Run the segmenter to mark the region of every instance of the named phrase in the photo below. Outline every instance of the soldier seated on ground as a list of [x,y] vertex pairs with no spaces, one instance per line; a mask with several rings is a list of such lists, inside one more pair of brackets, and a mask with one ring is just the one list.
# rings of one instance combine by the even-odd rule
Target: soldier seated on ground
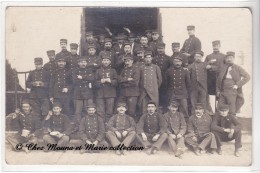
[[[86,106],[87,112],[87,113],[81,120],[79,128],[79,132],[82,143],[83,148],[80,153],[82,154],[83,153],[87,152],[91,153],[92,152],[92,150],[85,150],[85,147],[88,145],[93,145],[93,147],[102,146],[108,146],[108,144],[105,140],[104,138],[105,136],[105,126],[102,118],[96,114],[96,108],[95,104],[90,104]],[[98,152],[98,150],[93,150],[93,151],[94,152]]]
[[188,121],[187,129],[188,133],[185,137],[185,141],[189,147],[191,147],[196,155],[200,155],[205,153],[208,148],[210,152],[213,150],[217,149],[217,146],[215,136],[211,131],[211,126],[212,120],[210,116],[206,113],[203,107],[203,104],[199,103],[195,103],[195,114],[190,117]]
[[[125,114],[127,107],[125,103],[118,103],[117,108],[118,114],[115,115],[111,117],[107,125],[108,131],[106,134],[107,137],[113,147],[115,147],[121,144],[125,146],[125,147],[129,147],[132,142],[134,141],[136,133],[135,131],[135,127],[136,125],[134,119],[128,115]],[[126,154],[126,150],[116,150],[116,154],[119,155],[123,154],[124,155]]]
[[186,132],[186,128],[187,129],[185,120],[184,115],[180,112],[177,111],[179,106],[179,103],[175,101],[172,101],[168,107],[169,111],[163,115],[166,121],[167,125],[168,142],[171,152],[174,152],[175,156],[181,158],[181,156],[184,152],[185,147],[186,149],[184,142],[184,136]]
[[26,145],[31,143],[36,145],[38,141],[37,136],[39,135],[41,127],[41,122],[39,116],[32,112],[32,109],[29,100],[23,100],[21,105],[22,111],[18,109],[16,109],[15,113],[12,113],[12,119],[18,121],[19,128],[18,133],[13,136],[7,136],[6,139],[12,146],[17,151],[19,151],[17,147],[17,144],[22,144],[21,148],[23,148],[21,150],[26,152],[27,154],[29,151],[27,146],[26,148]]
[[53,148],[63,147],[67,147],[70,138],[69,137],[72,131],[72,127],[70,121],[70,120],[67,115],[66,115],[60,112],[62,111],[61,104],[58,102],[54,102],[52,111],[49,112],[44,121],[43,124],[44,129],[46,129],[45,134],[43,137],[43,139],[45,146],[45,152],[50,151],[49,149],[48,151],[49,146],[53,144],[53,145],[57,146]]
[[137,136],[136,134],[137,139],[143,146],[146,150],[147,155],[154,154],[161,149],[162,144],[164,143],[167,138],[167,134],[164,132],[166,132],[167,124],[165,120],[161,114],[157,112],[156,111],[156,104],[152,101],[147,103],[147,113],[143,114],[140,119],[137,125]]
[[239,149],[240,148],[242,147],[241,142],[241,135],[242,137],[241,130],[241,125],[238,121],[235,116],[229,113],[229,105],[221,105],[220,108],[219,112],[216,113],[213,117],[213,119],[211,127],[212,131],[215,135],[217,143],[217,152],[220,156],[222,154],[221,147],[221,141],[225,141],[225,142],[234,140],[235,138],[235,150],[234,154],[237,158],[238,157],[240,156]]

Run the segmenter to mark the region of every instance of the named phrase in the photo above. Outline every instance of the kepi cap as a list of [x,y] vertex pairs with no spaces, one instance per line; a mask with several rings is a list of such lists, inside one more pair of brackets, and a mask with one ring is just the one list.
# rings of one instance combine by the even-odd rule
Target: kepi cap
[[56,55],[55,54],[55,50],[49,50],[46,52],[48,56]]
[[67,45],[67,39],[60,39],[60,43],[66,43]]
[[77,49],[78,48],[78,44],[76,43],[71,43],[70,46],[71,49]]
[[187,28],[187,30],[194,30],[195,28],[195,26],[193,25],[188,25]]

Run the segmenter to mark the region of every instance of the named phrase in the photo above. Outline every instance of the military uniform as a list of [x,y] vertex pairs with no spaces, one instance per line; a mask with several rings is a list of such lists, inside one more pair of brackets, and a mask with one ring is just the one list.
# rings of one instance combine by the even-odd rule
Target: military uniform
[[190,90],[191,86],[190,77],[189,71],[181,67],[179,69],[172,67],[166,71],[165,79],[165,83],[168,89],[167,93],[168,99],[169,102],[175,100],[173,101],[178,101],[180,104],[180,110],[184,115],[186,118],[189,117],[187,102],[188,94]]
[[[50,78],[51,78],[53,74],[57,67],[57,65],[55,59],[53,60],[51,62],[51,59],[48,63],[44,64],[43,69],[49,74]],[[55,56],[55,50],[48,50],[47,53],[48,56]]]
[[[66,68],[57,68],[52,78],[51,77],[50,83],[49,94],[50,98],[54,98],[54,101],[57,101],[61,103],[63,110],[66,115],[72,115],[70,103],[70,98],[72,90],[72,77],[71,79],[72,72],[67,70]],[[61,57],[58,57],[57,61],[62,60],[64,61],[65,59]],[[65,88],[69,89],[67,93],[63,92],[64,87]]]
[[[120,96],[121,100],[123,100],[127,103],[128,111],[128,115],[132,116],[132,117],[136,115],[136,109],[138,96],[140,95],[139,91],[139,87],[140,73],[139,69],[133,66],[131,67],[124,67],[119,77],[118,76],[118,81],[120,88]],[[128,78],[133,78],[133,79],[129,81]],[[127,58],[133,59],[131,56]]]
[[[185,147],[184,140],[184,136],[186,132],[187,128],[187,126],[183,114],[179,112],[172,113],[169,111],[163,115],[166,121],[167,125],[167,131],[166,131],[168,135],[168,143],[171,150],[172,150],[175,154],[178,149],[184,149]],[[181,136],[180,138],[173,139],[170,135],[170,134],[174,134],[176,137],[179,133]]]
[[[49,80],[49,76],[47,72],[42,68],[39,70],[36,69],[30,72],[28,77],[26,81],[26,87],[31,89],[31,91],[29,95],[30,101],[31,99],[31,105],[34,112],[39,116],[46,116],[50,108],[48,97]],[[41,64],[43,63],[42,58],[35,58],[35,64]]]
[[115,61],[115,70],[116,70],[118,75],[120,75],[122,71],[125,66],[125,65],[124,61],[126,56],[132,56],[130,53],[128,54],[121,54],[120,56],[116,56]]
[[[123,54],[124,54],[124,42],[122,43],[116,42],[113,46],[113,48],[112,48],[117,56],[119,56]],[[120,34],[114,38],[117,40],[126,40],[127,36],[126,38],[126,35],[122,34]]]
[[[167,138],[166,130],[167,126],[167,124],[165,120],[162,115],[157,112],[156,112],[152,114],[147,113],[142,115],[138,123],[136,128],[137,134],[136,136],[138,141],[142,144],[144,148],[153,147],[159,150]],[[157,141],[153,142],[152,143],[152,138],[159,133],[160,136]],[[147,141],[144,141],[141,134],[144,133],[147,137]]]
[[[229,110],[230,114],[235,115],[240,109],[244,103],[244,99],[242,90],[242,86],[246,84],[250,79],[250,75],[241,67],[235,64],[234,64],[230,66],[226,64],[225,65],[224,64],[220,70],[220,72],[217,81],[217,92],[220,92],[219,102],[218,103],[218,107],[222,105],[222,104],[226,104],[230,105],[230,109]],[[234,52],[227,52],[227,56],[228,55],[234,56]],[[237,89],[233,89],[234,84],[235,85],[239,86],[238,87]]]
[[[75,115],[78,122],[80,122],[81,118],[82,111],[85,106],[93,102],[93,90],[94,80],[95,76],[91,68],[85,67],[87,68],[80,68],[80,67],[74,71],[73,74],[73,81],[74,91],[75,109]],[[83,60],[87,60],[81,57],[79,61]],[[78,76],[79,74],[82,78],[83,79],[79,79]]]
[[67,69],[73,71],[77,69],[78,65],[78,60],[80,57],[80,56],[76,54],[74,55],[70,54],[72,55],[68,56],[66,66]]
[[[28,113],[30,114],[26,114],[23,112],[19,112],[21,113],[13,113],[17,115],[13,118],[13,119],[18,122],[18,133],[13,136],[7,136],[6,139],[15,149],[17,145],[17,144],[22,143],[24,148],[25,147],[27,143],[28,144],[30,143],[37,144],[38,140],[37,137],[39,136],[41,127],[41,123],[40,119],[37,115],[32,112]],[[21,135],[23,130],[27,130],[29,131],[29,135],[25,137]],[[26,103],[29,104],[29,101],[23,101],[22,105]]]
[[147,64],[141,68],[140,71],[140,96],[139,100],[142,106],[142,112],[145,113],[147,109],[146,110],[147,102],[148,102],[152,100],[153,101],[158,105],[159,101],[159,88],[161,85],[162,81],[162,77],[160,68],[157,65],[153,64]]
[[188,63],[188,57],[180,52],[174,52],[172,56],[170,58],[170,64],[173,65],[173,59],[176,57],[181,57],[182,59],[182,66],[186,68],[187,68],[189,64]]
[[[95,82],[96,94],[97,112],[101,117],[105,118],[109,118],[112,116],[114,108],[114,104],[116,96],[117,76],[115,69],[108,67],[102,66],[101,68],[96,71],[95,77],[96,83]],[[101,83],[101,79],[107,79],[108,77],[111,81],[111,83],[105,82],[107,83]],[[102,57],[105,58],[110,58],[108,57]]]
[[111,61],[110,67],[111,66],[113,69],[115,66],[115,61],[116,55],[114,51],[115,50],[109,50],[111,51],[105,50],[103,52],[102,50],[99,54],[99,57],[102,61],[102,58],[107,56],[110,57]]
[[98,56],[94,56],[88,55],[90,56],[86,56],[87,63],[87,67],[92,69],[92,71],[94,74],[97,70],[98,69],[101,67],[101,60]]
[[[134,141],[136,133],[135,130],[135,126],[136,126],[135,122],[133,118],[125,114],[124,115],[116,114],[110,118],[108,123],[107,126],[108,130],[106,134],[106,135],[113,147],[114,147],[120,144],[124,144],[127,147]],[[126,137],[122,137],[121,139],[118,139],[115,133],[116,130],[122,134],[123,131],[127,131],[128,133]]]
[[[67,59],[71,54],[67,49],[63,49],[58,53],[56,54],[56,58],[61,57]],[[67,45],[67,39],[60,39],[60,43],[66,43]]]
[[[208,147],[211,149],[216,149],[217,147],[216,140],[214,135],[211,131],[211,126],[212,120],[210,116],[206,113],[204,113],[201,118],[199,118],[195,115],[193,115],[189,118],[187,126],[187,134],[185,137],[185,142],[191,147],[195,150],[199,148],[200,149],[204,150]],[[198,141],[195,141],[191,138],[196,136],[197,140]]]
[[[205,109],[207,108],[206,104],[207,104],[206,100],[207,96],[207,72],[206,65],[208,65],[204,62],[198,62],[200,63],[194,62],[188,68],[190,72],[191,86],[191,96],[190,94],[191,99],[192,113],[194,113],[195,105],[197,103],[202,103]],[[201,52],[202,57],[203,56],[203,52]]]
[[[191,64],[194,62],[194,56],[195,52],[200,51],[201,51],[201,44],[200,40],[196,37],[194,36],[196,35],[193,35],[191,36],[187,39],[185,41],[182,48],[181,48],[180,52],[184,53],[188,53],[192,55],[188,58],[188,63]],[[190,29],[195,29],[195,26],[187,26],[188,31]]]
[[[218,112],[213,116],[213,120],[211,126],[212,133],[214,133],[216,138],[218,150],[219,149],[221,148],[221,141],[226,141],[224,142],[231,141],[234,139],[235,139],[235,149],[238,149],[242,147],[241,140],[242,135],[241,130],[241,125],[237,119],[232,115],[228,115],[225,117],[221,116],[219,112]],[[228,133],[223,130],[228,128],[229,129],[234,129],[234,133],[232,137],[233,138],[229,138],[228,136]]]

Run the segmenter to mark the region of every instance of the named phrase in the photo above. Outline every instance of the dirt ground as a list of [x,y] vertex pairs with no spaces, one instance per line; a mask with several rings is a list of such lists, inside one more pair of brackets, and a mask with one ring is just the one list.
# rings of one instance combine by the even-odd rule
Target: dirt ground
[[84,154],[80,154],[79,151],[74,151],[58,152],[54,151],[46,153],[42,151],[31,151],[30,153],[20,152],[16,152],[12,150],[10,145],[6,142],[6,163],[12,165],[34,165],[38,164],[43,165],[125,165],[146,166],[150,165],[155,166],[250,166],[252,159],[252,154],[251,135],[247,133],[243,133],[243,147],[241,148],[240,157],[236,157],[233,155],[234,151],[234,142],[223,143],[222,149],[223,153],[221,156],[215,153],[213,154],[205,153],[207,154],[201,156],[197,156],[192,152],[188,150],[184,154],[182,159],[177,158],[173,155],[170,155],[167,151],[167,143],[165,143],[161,151],[153,155],[148,156],[145,152],[141,151],[129,151],[126,155],[122,156],[115,155],[114,151],[106,151],[102,153]]

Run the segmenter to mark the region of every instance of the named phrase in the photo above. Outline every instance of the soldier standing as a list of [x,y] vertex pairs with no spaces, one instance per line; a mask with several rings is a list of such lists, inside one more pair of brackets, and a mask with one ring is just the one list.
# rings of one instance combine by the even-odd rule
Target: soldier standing
[[93,90],[94,78],[95,76],[93,72],[92,73],[92,69],[87,67],[87,62],[85,58],[84,57],[80,57],[78,60],[78,64],[79,68],[76,69],[73,73],[73,80],[74,92],[75,110],[75,114],[77,122],[80,123],[81,117],[82,112],[84,107],[85,107],[89,104],[93,103]]
[[168,99],[169,102],[173,101],[177,101],[180,105],[180,112],[182,112],[187,120],[189,117],[187,100],[191,87],[190,76],[189,71],[183,67],[182,66],[182,58],[178,56],[175,56],[173,60],[173,67],[169,68],[166,72],[165,78],[165,82],[168,89],[167,93]]
[[105,38],[105,42],[104,45],[105,43],[104,48],[106,49],[102,51],[99,53],[99,57],[102,61],[102,57],[105,56],[109,56],[111,60],[111,64],[110,65],[113,69],[115,66],[115,60],[116,54],[114,50],[112,48],[112,39],[110,38]]
[[127,37],[127,36],[123,34],[119,34],[114,38],[116,39],[116,43],[113,45],[113,49],[117,57],[118,56],[119,56],[123,54],[124,52],[124,43]]
[[86,56],[87,63],[87,67],[93,69],[91,70],[95,73],[97,69],[99,69],[101,66],[101,60],[96,54],[96,49],[95,45],[90,45],[88,48],[88,56]]
[[137,100],[140,93],[139,92],[139,87],[140,73],[139,69],[133,66],[133,58],[131,55],[127,55],[124,57],[126,66],[125,66],[120,75],[118,78],[118,82],[120,87],[120,101],[126,102],[128,109],[127,114],[134,118],[138,118],[136,116],[136,112]]
[[44,63],[43,69],[50,75],[50,79],[53,75],[53,74],[57,67],[57,64],[55,60],[55,50],[48,50],[47,53],[48,59],[49,57],[49,62],[45,64]]
[[168,107],[169,111],[163,115],[166,121],[167,125],[167,131],[166,131],[168,135],[168,142],[171,152],[174,152],[175,156],[181,158],[181,156],[184,152],[185,147],[184,140],[184,136],[186,132],[187,128],[185,120],[183,114],[177,111],[179,106],[179,103],[174,101],[170,103]]
[[167,138],[166,130],[167,126],[167,124],[163,116],[157,112],[156,111],[156,103],[152,102],[148,102],[147,105],[147,113],[143,114],[140,119],[137,125],[137,134],[136,136],[138,141],[142,144],[145,149],[147,149],[146,153],[150,155],[151,154],[155,154],[161,147]]
[[83,46],[83,56],[87,56],[88,54],[88,48],[90,45],[94,45],[96,47],[96,51],[98,55],[100,51],[100,46],[98,42],[96,41],[95,40],[93,35],[93,31],[87,31],[86,34],[86,41],[84,45]]
[[182,53],[180,51],[180,43],[176,42],[174,42],[172,43],[172,47],[173,55],[171,57],[171,65],[173,65],[172,62],[175,57],[178,56],[182,58],[182,66],[184,67],[188,67],[189,63],[188,65],[188,57]]
[[145,51],[152,51],[152,49],[150,45],[148,44],[148,40],[147,36],[143,36],[145,35],[141,36],[140,41],[140,45],[137,47],[136,48],[134,51],[136,54],[136,50],[139,49],[143,49]]
[[215,136],[211,131],[211,126],[212,120],[210,116],[204,111],[204,105],[200,103],[196,103],[195,106],[195,114],[192,115],[189,119],[187,126],[187,134],[185,137],[185,141],[193,150],[196,155],[198,155],[205,154],[207,149],[212,150],[218,149],[217,148],[217,146]]
[[160,38],[159,39],[160,36],[157,30],[153,30],[152,33],[152,39],[149,43],[150,46],[154,54],[157,54],[157,45],[162,42]]
[[67,50],[67,39],[60,39],[60,42],[61,52],[60,52],[56,54],[56,59],[58,57],[62,57],[66,59],[68,59],[66,58],[72,54]]
[[70,71],[65,68],[66,64],[66,60],[64,57],[60,56],[58,56],[57,59],[57,63],[58,67],[55,72],[53,76],[50,81],[49,96],[52,103],[57,101],[60,102],[64,112],[66,115],[70,116],[72,115],[70,103],[72,86],[72,80],[71,75],[72,75],[71,71]]
[[[135,122],[133,118],[125,114],[127,107],[125,103],[118,103],[117,108],[118,114],[115,115],[110,118],[108,123],[107,125],[108,131],[106,134],[106,135],[113,147],[115,147],[121,144],[127,147],[129,147],[132,142],[134,141],[136,133],[135,130],[135,126],[136,126]],[[116,153],[117,155],[126,154],[125,150],[116,150]]]
[[145,51],[141,48],[137,48],[139,49],[136,49],[136,57],[134,57],[134,66],[135,66],[140,69],[145,65],[144,52]]
[[125,42],[124,45],[124,53],[118,56],[116,56],[115,63],[115,68],[117,72],[118,75],[121,73],[125,65],[124,58],[124,57],[130,55],[131,57],[131,46],[129,42]]
[[28,77],[26,81],[26,87],[31,89],[31,91],[29,95],[29,97],[31,101],[31,105],[33,110],[38,116],[42,116],[41,118],[45,117],[47,115],[50,108],[48,97],[49,85],[49,74],[42,68],[43,62],[42,58],[38,57],[34,59],[34,61],[36,69],[30,72]]
[[241,67],[235,64],[234,65],[235,52],[226,52],[225,64],[221,67],[217,82],[217,96],[219,96],[219,99],[218,106],[220,106],[223,104],[227,104],[230,106],[229,113],[233,115],[237,115],[236,114],[240,109],[244,103],[244,99],[242,90],[242,86],[247,83],[250,79],[250,77],[248,73]]
[[140,70],[140,94],[139,101],[142,108],[142,112],[145,113],[147,110],[147,103],[150,101],[156,102],[155,103],[157,106],[159,102],[159,88],[162,82],[161,70],[160,69],[157,65],[153,64],[152,63],[152,52],[150,51],[146,51],[145,54],[145,60],[146,64]]
[[107,56],[102,56],[102,68],[98,69],[95,75],[96,85],[95,83],[96,89],[96,94],[97,94],[96,98],[97,108],[97,112],[104,120],[104,122],[108,122],[107,121],[112,115],[114,110],[114,106],[116,95],[117,79],[117,75],[116,70],[110,67],[111,61],[111,57]]
[[31,144],[29,143],[37,144],[38,141],[37,136],[39,135],[39,131],[41,127],[41,122],[38,116],[32,112],[32,108],[30,104],[29,100],[23,100],[21,106],[22,110],[20,113],[20,109],[17,109],[12,115],[12,119],[16,120],[18,121],[19,129],[17,134],[14,135],[16,136],[7,136],[6,139],[12,146],[15,150],[17,148],[17,144],[21,144],[23,145],[22,150],[23,150],[27,153],[29,152],[28,147],[27,149],[26,144]]
[[195,26],[191,25],[190,25],[186,27],[188,28],[187,29],[189,37],[190,38],[186,39],[181,50],[182,53],[188,57],[188,63],[191,64],[194,62],[194,56],[195,52],[201,51],[201,44],[200,40],[196,37],[195,36]]
[[78,48],[78,44],[74,43],[71,43],[70,46],[71,55],[69,56],[68,56],[66,64],[68,70],[71,70],[73,72],[78,66],[77,62],[78,64],[79,55],[77,54]]

